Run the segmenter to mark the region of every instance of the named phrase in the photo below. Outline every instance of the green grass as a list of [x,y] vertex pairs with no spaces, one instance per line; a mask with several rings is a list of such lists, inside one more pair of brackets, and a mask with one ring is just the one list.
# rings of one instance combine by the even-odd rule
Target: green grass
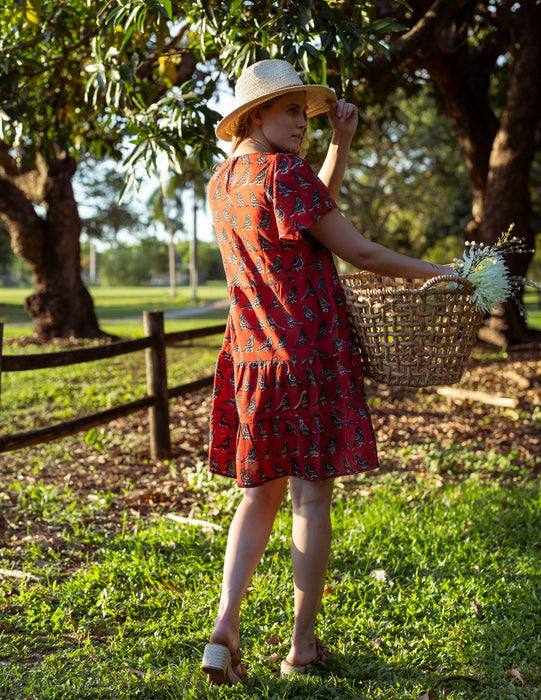
[[[208,478],[204,462],[189,455],[189,424],[195,412],[207,410],[194,404],[182,416],[185,424],[173,426],[184,461],[158,463],[154,486],[158,491],[166,475],[195,518],[223,526],[221,531],[177,523],[158,513],[146,518],[127,506],[119,513],[119,494],[137,486],[154,467],[148,461],[147,429],[143,416],[132,433],[117,426],[0,457],[0,569],[24,571],[24,578],[0,575],[0,696],[2,700],[104,698],[163,700],[213,698],[416,700],[432,690],[435,697],[456,700],[534,700],[541,682],[541,501],[539,481],[512,450],[508,455],[452,445],[425,444],[387,447],[386,460],[414,468],[342,480],[337,485],[333,511],[334,541],[318,634],[332,647],[333,659],[326,672],[294,680],[279,679],[279,660],[285,655],[291,631],[292,587],[289,554],[291,518],[288,502],[281,510],[266,553],[242,609],[242,646],[250,677],[245,687],[209,688],[198,665],[217,608],[226,531],[240,494],[236,486],[225,480]],[[105,362],[3,375],[0,431],[15,432],[130,400],[146,392],[142,352]],[[222,334],[167,349],[170,386],[211,373]],[[197,319],[166,321],[166,332],[225,320],[224,309]],[[108,330],[119,335],[142,335],[142,322],[109,320]],[[77,488],[84,473],[94,474],[92,490]],[[36,347],[11,345],[8,353],[36,352]]]
[[[198,299],[194,302],[190,297],[190,290],[186,287],[178,287],[175,298],[170,297],[169,288],[159,287],[91,287],[90,292],[93,298],[97,314],[101,323],[106,327],[108,321],[120,319],[141,319],[143,311],[161,310],[165,312],[203,305],[227,298],[225,282],[211,282],[198,286]],[[24,309],[24,300],[30,292],[30,288],[0,288],[0,322],[7,324],[17,323],[26,325],[16,330],[20,334],[29,334],[31,327],[28,315]]]
[[[209,688],[198,666],[217,606],[226,528],[238,497],[238,489],[195,470],[187,477],[200,498],[195,516],[225,526],[218,532],[156,518],[110,538],[103,526],[112,499],[103,493],[82,504],[68,488],[11,488],[9,495],[19,498],[21,517],[43,518],[59,529],[57,550],[41,549],[39,541],[28,541],[17,556],[28,579],[4,582],[0,639],[0,694],[2,698],[150,698],[326,698],[415,699],[432,689],[440,697],[457,699],[536,698],[541,678],[540,558],[541,506],[538,481],[490,453],[473,463],[464,479],[407,478],[392,474],[340,482],[333,511],[334,540],[319,632],[335,654],[327,673],[294,680],[280,680],[278,661],[286,652],[291,629],[292,601],[289,562],[290,511],[287,502],[279,514],[271,540],[242,611],[242,646],[249,673],[247,687]],[[92,543],[93,548],[81,567],[66,572],[65,558]],[[496,460],[498,478],[484,478]],[[271,647],[268,643],[273,635],[285,641]],[[512,670],[521,674],[528,685],[522,685]]]
[[[140,351],[105,361],[100,361],[43,370],[3,373],[2,378],[0,412],[0,435],[23,431],[112,407],[147,395],[144,352]],[[138,321],[135,309],[146,310],[158,307],[166,311],[193,307],[187,296],[184,300],[169,301],[165,290],[148,289],[100,289],[96,299],[100,316],[105,318],[102,329],[121,338],[135,338],[144,336],[142,317]],[[223,339],[223,332],[213,336],[168,346],[167,351],[168,385],[172,387],[213,373],[217,354]],[[169,333],[225,323],[227,308],[196,311],[188,318],[165,318],[165,332]],[[12,342],[3,349],[5,355],[31,354],[56,351],[58,347],[43,347],[30,343],[18,344],[16,339],[31,334],[31,327],[9,326],[4,327],[4,339]],[[223,285],[211,285],[200,288],[205,290],[205,303],[222,299],[226,293]],[[113,320],[116,313],[128,319],[133,316],[133,320]]]

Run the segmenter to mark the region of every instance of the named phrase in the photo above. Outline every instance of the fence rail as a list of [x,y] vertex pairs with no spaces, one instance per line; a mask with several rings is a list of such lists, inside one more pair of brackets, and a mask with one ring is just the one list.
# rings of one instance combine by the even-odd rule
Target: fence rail
[[0,324],[0,399],[2,374],[8,372],[25,371],[64,366],[105,359],[144,350],[145,355],[147,386],[147,396],[142,398],[85,416],[68,420],[50,426],[0,437],[0,453],[16,450],[29,446],[57,440],[148,408],[149,419],[150,450],[152,459],[165,459],[171,456],[171,445],[169,427],[169,400],[212,384],[213,375],[173,387],[168,387],[166,349],[167,345],[225,332],[225,324],[165,334],[163,312],[156,311],[143,313],[144,337],[136,340],[114,342],[108,345],[35,355],[4,355],[2,351],[3,324]]

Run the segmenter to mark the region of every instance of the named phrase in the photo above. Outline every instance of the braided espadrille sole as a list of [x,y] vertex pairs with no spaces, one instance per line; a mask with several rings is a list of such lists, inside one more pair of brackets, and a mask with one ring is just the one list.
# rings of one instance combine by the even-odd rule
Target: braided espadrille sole
[[214,644],[210,643],[205,646],[202,662],[202,669],[208,676],[209,683],[220,684],[234,685],[240,682],[240,677],[234,672],[232,664],[231,654],[226,646],[219,644]]

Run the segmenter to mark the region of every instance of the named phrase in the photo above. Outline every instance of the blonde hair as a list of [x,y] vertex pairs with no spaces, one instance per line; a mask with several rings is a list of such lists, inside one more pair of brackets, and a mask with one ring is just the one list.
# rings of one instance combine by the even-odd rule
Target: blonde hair
[[250,114],[247,112],[240,117],[232,127],[233,135],[231,151],[233,153],[244,140],[248,137],[251,124]]
[[[234,153],[239,146],[249,135],[251,124],[250,112],[254,110],[250,110],[239,117],[231,128],[233,135],[231,153]],[[268,109],[277,98],[272,98],[252,109]]]

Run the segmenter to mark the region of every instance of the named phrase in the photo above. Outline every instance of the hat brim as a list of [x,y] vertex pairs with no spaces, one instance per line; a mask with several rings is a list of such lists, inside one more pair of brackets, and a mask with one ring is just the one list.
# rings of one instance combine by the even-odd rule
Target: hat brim
[[337,102],[337,98],[333,90],[324,86],[310,85],[296,85],[290,87],[279,89],[268,94],[247,102],[235,109],[222,119],[216,127],[216,135],[220,140],[228,142],[233,140],[236,124],[240,117],[258,106],[270,100],[291,92],[305,92],[307,100],[307,116],[308,118],[327,111],[329,107],[327,101]]

